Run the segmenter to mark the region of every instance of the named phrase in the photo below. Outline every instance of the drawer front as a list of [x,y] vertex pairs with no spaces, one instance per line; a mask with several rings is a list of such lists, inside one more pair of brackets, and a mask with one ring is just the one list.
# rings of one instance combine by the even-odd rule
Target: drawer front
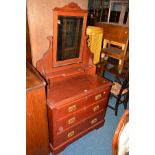
[[62,133],[65,129],[72,126],[73,125],[86,118],[93,114],[97,113],[99,111],[103,110],[104,114],[105,113],[107,104],[107,99],[103,99],[89,106],[85,107],[78,111],[71,114],[72,115],[67,115],[67,116],[57,120],[56,123],[56,134]]
[[56,121],[56,134],[60,134],[61,133],[67,128],[72,126],[73,125],[74,125],[79,122],[86,117],[84,117],[85,111],[86,110],[82,109],[74,113],[73,114],[63,118]]
[[86,118],[87,117],[98,112],[98,111],[103,110],[104,114],[105,113],[107,104],[107,99],[103,99],[87,107],[85,114]]
[[75,126],[70,128],[59,134],[54,135],[54,139],[53,144],[55,147],[69,140],[74,137],[79,133],[84,130],[83,123],[82,121],[81,123],[77,123],[79,124]]
[[54,113],[55,119],[58,119],[70,114],[71,114],[79,110],[85,106],[85,100],[87,99],[83,98],[81,99],[80,99],[70,103],[63,106],[61,106],[55,109],[57,110],[54,110]]
[[103,110],[99,112],[95,115],[94,115],[86,120],[84,124],[84,127],[85,129],[90,127],[94,125],[100,121],[103,120]]
[[109,92],[110,89],[108,87],[107,89],[100,91],[88,96],[87,98],[86,105],[90,105],[90,103],[99,101],[103,99],[108,98]]
[[100,111],[95,115],[90,116],[89,118],[84,121],[81,121],[83,122],[77,124],[76,126],[72,127],[57,135],[55,135],[54,140],[54,144],[53,144],[55,147],[71,139],[76,136],[78,136],[79,133],[87,129],[92,126],[93,126],[100,121],[103,120],[103,111],[104,110]]

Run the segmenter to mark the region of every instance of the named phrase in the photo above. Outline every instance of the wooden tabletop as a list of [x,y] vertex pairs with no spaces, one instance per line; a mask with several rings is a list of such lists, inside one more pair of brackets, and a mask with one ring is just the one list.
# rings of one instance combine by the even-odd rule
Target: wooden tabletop
[[96,91],[111,86],[111,82],[101,77],[94,75],[82,74],[84,75],[81,75],[66,79],[61,81],[55,82],[52,83],[52,87],[50,88],[48,92],[48,96],[47,99],[51,102],[48,104],[54,104],[62,101],[63,102],[67,101],[69,98],[71,101],[73,96],[75,100],[76,96],[77,98],[82,97],[91,93],[96,90]]
[[26,63],[26,89],[27,91],[41,87],[45,86],[46,84],[44,80],[40,75],[39,72],[31,65],[32,64]]

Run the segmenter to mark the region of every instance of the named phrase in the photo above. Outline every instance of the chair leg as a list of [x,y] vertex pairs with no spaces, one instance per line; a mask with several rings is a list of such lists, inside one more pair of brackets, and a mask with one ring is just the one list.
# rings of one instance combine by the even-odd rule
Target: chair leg
[[118,104],[116,104],[115,107],[115,116],[117,116],[118,108]]
[[118,96],[115,106],[115,116],[117,116],[118,108],[121,96]]
[[127,107],[127,102],[125,102],[124,105],[124,109],[128,108]]
[[120,75],[123,69],[124,61],[125,60],[119,60],[119,66],[118,67],[119,73]]
[[129,99],[129,95],[128,93],[125,99],[123,105],[124,103],[124,109],[128,108],[127,107],[127,104]]

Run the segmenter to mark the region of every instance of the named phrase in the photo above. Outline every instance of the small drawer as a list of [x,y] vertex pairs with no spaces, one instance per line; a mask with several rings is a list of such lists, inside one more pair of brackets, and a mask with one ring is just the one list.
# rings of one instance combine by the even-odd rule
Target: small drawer
[[54,110],[54,115],[56,119],[63,117],[69,114],[73,114],[72,113],[77,111],[81,109],[85,106],[85,99],[83,98],[78,100],[77,100],[68,104],[66,104],[62,106],[57,107],[55,111]]
[[104,110],[104,113],[106,111],[107,101],[107,99],[103,99],[87,107],[86,111],[86,115],[88,115],[85,117],[92,115],[94,113],[96,113],[101,110]]
[[99,101],[103,99],[107,99],[109,94],[110,88],[107,88],[103,90],[95,93],[91,95],[90,94],[87,98],[86,105],[90,105],[91,103]]
[[56,134],[60,134],[61,133],[67,128],[72,126],[73,125],[74,125],[79,122],[83,119],[84,119],[85,110],[83,109],[81,110],[76,112],[71,115],[68,116],[60,119],[56,121]]
[[104,110],[100,111],[97,113],[95,114],[97,115],[94,115],[85,121],[85,127],[88,128],[103,120],[103,111]]
[[94,94],[88,96],[87,99],[87,103],[90,103],[98,101],[102,99],[103,99],[103,92],[101,91],[102,92],[98,92]]

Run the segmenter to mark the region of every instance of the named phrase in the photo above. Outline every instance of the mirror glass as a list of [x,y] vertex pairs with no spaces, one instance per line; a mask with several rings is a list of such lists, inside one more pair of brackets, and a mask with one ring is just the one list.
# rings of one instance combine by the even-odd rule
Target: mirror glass
[[71,16],[58,16],[58,25],[57,48],[57,61],[61,61],[69,59],[78,58],[79,58],[80,52],[81,39],[82,33],[83,21],[83,17]]

